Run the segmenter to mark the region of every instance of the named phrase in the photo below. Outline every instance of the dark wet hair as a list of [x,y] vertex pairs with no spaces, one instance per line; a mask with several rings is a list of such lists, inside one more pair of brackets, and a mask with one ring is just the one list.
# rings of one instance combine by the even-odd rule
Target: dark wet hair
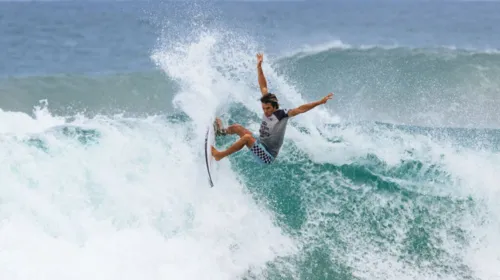
[[276,96],[277,95],[271,94],[273,93],[269,93],[265,95],[259,100],[263,103],[266,104],[270,103],[274,108],[278,109],[279,107],[278,100]]

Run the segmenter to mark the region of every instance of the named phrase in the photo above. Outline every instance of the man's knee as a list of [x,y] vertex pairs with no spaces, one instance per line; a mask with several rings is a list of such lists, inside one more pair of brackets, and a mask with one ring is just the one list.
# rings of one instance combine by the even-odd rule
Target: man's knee
[[254,137],[250,134],[245,134],[240,138],[245,139],[243,140],[247,143],[253,143],[255,141]]
[[251,135],[252,135],[252,133],[241,125],[239,124],[234,124],[228,127],[228,132],[237,134],[241,137],[242,137],[248,134]]
[[242,128],[244,127],[239,124],[233,124],[228,127],[229,128],[233,130],[237,130],[244,129]]
[[237,124],[233,124],[229,126],[228,125],[227,131],[231,133],[232,134],[240,134],[240,133],[243,129],[243,127],[241,125]]

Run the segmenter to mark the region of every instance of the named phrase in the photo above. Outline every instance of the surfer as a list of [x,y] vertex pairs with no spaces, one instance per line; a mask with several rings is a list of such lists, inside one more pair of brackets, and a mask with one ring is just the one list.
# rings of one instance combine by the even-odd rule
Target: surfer
[[287,123],[289,118],[306,112],[321,104],[325,104],[334,95],[331,93],[317,101],[305,104],[293,109],[280,109],[276,95],[268,91],[266,79],[262,70],[263,54],[259,53],[257,56],[257,67],[258,81],[262,95],[260,99],[264,113],[259,131],[259,137],[254,137],[251,132],[239,124],[234,124],[224,129],[221,121],[218,117],[215,122],[217,135],[237,134],[241,138],[227,149],[223,151],[218,151],[212,145],[211,151],[214,158],[218,161],[240,150],[246,145],[260,163],[268,164],[272,163],[277,156],[283,143]]

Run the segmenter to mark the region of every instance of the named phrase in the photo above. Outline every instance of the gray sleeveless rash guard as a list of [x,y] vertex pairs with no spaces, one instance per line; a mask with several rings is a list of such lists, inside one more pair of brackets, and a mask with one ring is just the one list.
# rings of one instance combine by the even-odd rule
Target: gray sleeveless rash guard
[[263,115],[261,125],[259,131],[260,135],[259,139],[261,143],[265,146],[269,153],[274,157],[276,157],[283,143],[285,133],[287,124],[289,118],[287,109],[277,109],[269,118]]

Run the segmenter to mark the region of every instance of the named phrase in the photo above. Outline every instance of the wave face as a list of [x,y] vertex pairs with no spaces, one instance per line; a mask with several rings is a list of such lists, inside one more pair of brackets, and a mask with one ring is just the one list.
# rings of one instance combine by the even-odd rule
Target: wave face
[[369,46],[353,47],[338,41],[298,51],[277,61],[275,66],[295,84],[301,92],[308,93],[327,92],[333,90],[339,93],[338,97],[343,106],[335,109],[342,115],[352,118],[431,126],[472,127],[499,127],[500,114],[496,109],[500,104],[499,92],[500,83],[497,78],[500,73],[500,53],[493,51],[466,50],[451,48],[422,48]]
[[[212,115],[219,115],[225,124],[239,123],[257,132],[261,116],[254,55],[263,48],[255,39],[220,24],[207,26],[194,22],[177,33],[166,27],[149,57],[158,68],[154,71],[132,71],[127,73],[42,75],[5,77],[0,85],[4,107],[0,112],[0,160],[0,279],[9,279],[157,279],[497,279],[500,263],[498,170],[500,166],[498,116],[498,53],[448,48],[360,47],[337,42],[280,56],[266,56],[263,67],[271,89],[277,93],[282,106],[289,108],[314,100],[334,90],[335,100],[291,120],[278,161],[270,167],[255,164],[247,149],[217,163],[215,188],[209,188],[205,166],[203,145],[206,125]],[[236,136],[218,137],[216,146],[221,149],[235,142]]]

